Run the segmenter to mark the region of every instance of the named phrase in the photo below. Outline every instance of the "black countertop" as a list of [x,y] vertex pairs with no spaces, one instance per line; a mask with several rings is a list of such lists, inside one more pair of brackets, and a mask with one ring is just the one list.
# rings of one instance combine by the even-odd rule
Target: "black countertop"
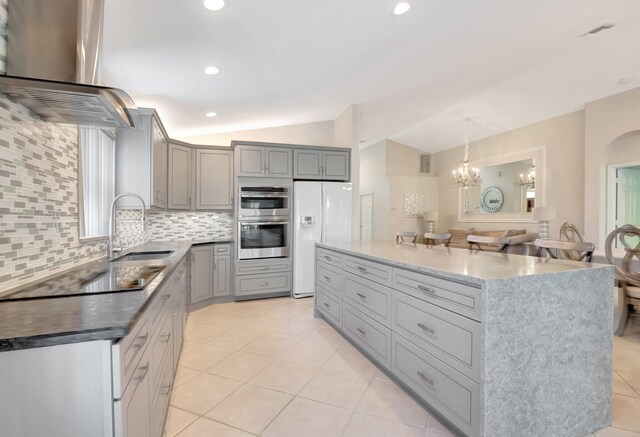
[[[113,340],[126,336],[135,323],[155,296],[154,292],[161,286],[183,259],[193,245],[216,243],[230,243],[231,239],[170,242],[152,242],[131,248],[124,252],[172,250],[172,254],[165,258],[141,261],[119,261],[109,263],[108,258],[84,264],[46,279],[50,281],[90,269],[104,269],[108,266],[118,267],[164,266],[163,270],[142,290],[82,295],[49,297],[38,299],[0,301],[0,351],[5,351],[97,340]],[[18,288],[21,292],[28,293],[30,287],[39,287],[44,280],[25,285]],[[16,289],[9,291],[14,294]]]

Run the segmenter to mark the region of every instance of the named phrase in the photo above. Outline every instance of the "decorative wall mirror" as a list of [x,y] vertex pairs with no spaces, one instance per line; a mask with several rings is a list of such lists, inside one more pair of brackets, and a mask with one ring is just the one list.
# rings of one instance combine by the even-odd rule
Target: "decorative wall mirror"
[[546,180],[546,147],[539,147],[473,162],[480,170],[481,184],[473,187],[463,188],[458,188],[458,201],[459,205],[458,220],[462,222],[529,222],[534,223],[532,211],[535,206],[545,206]]

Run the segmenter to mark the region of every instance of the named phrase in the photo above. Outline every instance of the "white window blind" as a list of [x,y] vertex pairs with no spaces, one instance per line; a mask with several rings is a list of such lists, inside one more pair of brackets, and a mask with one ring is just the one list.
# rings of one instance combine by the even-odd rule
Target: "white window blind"
[[80,127],[79,143],[80,147],[80,180],[81,186],[80,219],[80,238],[87,238],[103,237],[108,235],[110,206],[114,196],[115,172],[115,141],[112,134],[95,128]]

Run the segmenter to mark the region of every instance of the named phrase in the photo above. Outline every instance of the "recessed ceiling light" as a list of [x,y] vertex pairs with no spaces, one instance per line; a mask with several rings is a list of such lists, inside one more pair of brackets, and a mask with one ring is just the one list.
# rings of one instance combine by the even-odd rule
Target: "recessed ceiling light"
[[225,5],[225,1],[223,0],[204,0],[204,7],[209,10],[216,11],[221,10]]
[[405,13],[410,9],[411,5],[407,2],[399,2],[395,7],[393,11],[394,15],[401,15]]
[[205,116],[211,118],[216,116],[217,114],[214,112],[209,112],[205,114]]
[[204,71],[205,74],[208,75],[215,75],[219,73],[219,69],[217,67],[213,66],[208,66]]

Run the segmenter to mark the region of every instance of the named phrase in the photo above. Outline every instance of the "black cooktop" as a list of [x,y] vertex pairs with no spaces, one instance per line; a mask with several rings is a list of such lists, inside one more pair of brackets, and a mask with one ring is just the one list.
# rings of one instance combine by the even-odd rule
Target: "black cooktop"
[[0,300],[12,300],[39,299],[70,296],[142,290],[148,284],[166,267],[162,266],[120,267],[111,266],[101,267],[75,269],[29,287],[22,288],[4,296],[0,296]]

